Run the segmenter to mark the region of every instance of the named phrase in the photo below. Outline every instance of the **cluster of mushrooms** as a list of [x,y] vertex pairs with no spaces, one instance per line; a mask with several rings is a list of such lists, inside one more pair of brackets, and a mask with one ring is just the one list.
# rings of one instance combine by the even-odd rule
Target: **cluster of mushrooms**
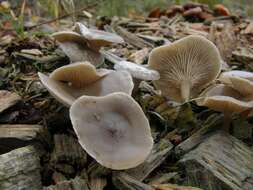
[[115,43],[121,43],[125,41],[118,35],[94,29],[90,29],[78,22],[72,31],[57,32],[53,34],[59,45],[70,59],[71,63],[55,70],[49,75],[38,73],[41,82],[58,101],[70,108],[70,118],[79,142],[89,155],[102,165],[108,168],[119,170],[133,168],[145,161],[153,146],[153,141],[148,120],[138,103],[131,96],[134,86],[143,80],[153,81],[156,89],[161,91],[161,94],[170,100],[183,103],[197,97],[197,104],[222,112],[226,115],[243,112],[253,107],[253,89],[253,73],[238,71],[223,72],[218,80],[220,84],[216,82],[221,70],[221,58],[218,50],[214,44],[203,37],[194,35],[186,37],[171,44],[158,47],[151,51],[147,67],[123,60],[114,64],[114,70],[95,68],[103,63],[103,58],[107,54],[100,51],[101,47]]

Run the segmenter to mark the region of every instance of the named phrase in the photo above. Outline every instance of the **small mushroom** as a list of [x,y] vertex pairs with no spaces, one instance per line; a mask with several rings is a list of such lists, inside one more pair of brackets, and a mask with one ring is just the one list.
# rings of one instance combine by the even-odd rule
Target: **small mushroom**
[[122,43],[125,41],[119,35],[112,33],[107,32],[100,30],[87,28],[86,26],[78,22],[77,22],[75,26],[74,31],[78,33],[82,36],[84,37],[88,44],[91,49],[98,50],[102,47],[105,46],[110,45],[113,43]]
[[222,73],[219,79],[222,83],[229,85],[240,93],[245,96],[253,95],[253,73],[245,71],[241,71],[233,70],[235,71],[230,71]]
[[175,101],[180,102],[188,101],[191,97],[196,97],[199,92],[210,83],[217,77],[221,69],[221,58],[218,50],[214,44],[210,41],[201,36],[195,35],[191,35],[171,44],[162,46],[154,49],[151,52],[148,64],[150,69],[157,70],[160,74],[160,79],[154,82],[157,89],[161,90],[162,94],[167,97]]
[[160,78],[160,74],[155,70],[149,69],[149,68],[142,65],[139,65],[135,63],[124,60],[124,59],[113,54],[108,51],[101,51],[105,58],[114,64],[114,69],[118,71],[125,71],[129,72],[134,79],[134,81],[135,87],[133,91],[136,92],[138,88],[141,81],[144,80],[148,80],[152,81],[153,80],[157,80]]
[[[115,92],[124,92],[131,95],[134,86],[131,75],[125,71],[116,71],[118,72],[113,71],[107,72],[107,74],[102,76],[97,80],[91,82],[91,77],[85,78],[81,71],[74,73],[73,72],[71,77],[67,77],[63,74],[61,79],[65,78],[63,83],[62,80],[56,80],[53,78],[41,73],[38,73],[40,79],[42,83],[47,89],[50,93],[53,96],[61,103],[68,107],[71,106],[74,101],[79,97],[84,95],[91,96],[103,96]],[[90,81],[88,85],[86,81]]]
[[158,80],[160,77],[159,73],[155,70],[150,69],[142,65],[139,65],[135,63],[127,61],[122,58],[115,55],[107,51],[101,51],[101,52],[104,56],[107,59],[114,64],[114,69],[117,70],[124,70],[129,72],[133,78],[143,80]]
[[70,109],[70,116],[73,127],[78,137],[79,142],[89,155],[93,157],[98,162],[105,167],[117,170],[127,169],[135,167],[143,162],[149,154],[153,145],[153,141],[148,120],[137,102],[130,96],[124,93],[117,92],[101,97],[93,97],[83,96],[77,99],[72,105]]
[[229,127],[231,119],[231,115],[234,113],[241,113],[245,111],[247,111],[253,108],[253,99],[247,99],[249,98],[243,96],[238,92],[232,88],[223,84],[218,84],[207,89],[199,96],[204,98],[196,101],[199,106],[203,106],[207,107],[216,111],[223,112],[224,114],[224,129],[228,131]]
[[110,72],[110,70],[104,69],[100,69],[96,70],[95,66],[91,64],[88,62],[79,62],[69,65],[63,66],[55,70],[50,74],[50,78],[58,81],[71,83],[72,86],[78,88],[84,87],[98,80],[106,75]]
[[75,32],[69,31],[64,31],[62,32],[57,32],[52,35],[52,37],[56,39],[64,53],[68,56],[71,62],[74,62],[87,61],[91,63],[96,66],[97,66],[103,63],[103,56],[97,51],[95,51],[89,48],[86,39],[85,39],[79,34]]

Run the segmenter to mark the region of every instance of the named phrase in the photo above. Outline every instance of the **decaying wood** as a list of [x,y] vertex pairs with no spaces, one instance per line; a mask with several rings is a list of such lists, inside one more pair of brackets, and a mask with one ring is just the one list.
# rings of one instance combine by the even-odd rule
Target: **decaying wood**
[[78,177],[75,178],[71,180],[65,181],[67,180],[59,182],[58,184],[47,187],[44,187],[43,190],[90,190],[86,181],[85,180]]
[[87,172],[89,176],[89,177],[93,178],[98,177],[109,176],[107,175],[111,174],[111,170],[107,168],[106,168],[99,164],[95,161],[94,161],[90,164],[89,164]]
[[141,49],[145,47],[149,48],[153,48],[153,45],[150,43],[140,38],[136,35],[119,26],[114,26],[114,30],[125,40],[125,42],[134,46]]
[[107,184],[107,180],[108,176],[111,176],[111,170],[102,166],[96,162],[94,160],[88,167],[88,171],[86,172],[85,170],[85,172],[87,175],[87,177],[84,177],[88,179],[89,177],[89,182],[90,190],[103,190],[104,188]]
[[149,179],[149,180],[148,184],[152,185],[159,184],[163,184],[167,183],[173,178],[179,174],[176,172],[172,172],[170,173],[159,173],[153,177]]
[[174,184],[162,184],[160,185],[154,185],[152,186],[156,189],[154,190],[202,190],[202,189],[194,187],[186,186],[181,186]]
[[69,136],[62,134],[57,134],[55,135],[54,136],[54,145],[55,143],[54,149],[51,155],[51,163],[54,164],[64,163],[69,164],[78,168],[82,168],[85,166],[87,159],[87,155],[85,151],[82,148],[76,139],[71,136]]
[[45,136],[46,138],[46,134],[41,125],[28,125],[22,124],[10,125],[6,124],[8,125],[0,125],[0,153],[4,153],[14,149],[17,148],[36,142],[42,143],[46,141]]
[[115,172],[113,176],[113,183],[115,187],[119,190],[153,190],[153,188],[152,187],[141,182],[133,178],[127,174],[125,173],[119,172]]
[[136,179],[142,181],[156,168],[162,163],[171,152],[173,146],[168,139],[162,139],[157,143],[155,144],[151,153],[148,157],[145,162],[135,168],[127,170],[126,171],[127,174]]
[[224,60],[228,62],[232,56],[233,49],[234,50],[235,50],[237,43],[236,35],[235,35],[233,27],[231,22],[229,21],[223,22],[225,21],[221,22],[215,21],[217,22],[213,22],[211,26],[209,35],[209,39],[214,42],[219,50],[221,55],[223,59]]
[[253,190],[253,151],[243,143],[237,139],[226,133],[222,131],[218,131],[206,139],[193,150],[188,153],[179,161],[185,169],[185,177],[186,175],[185,183],[188,185],[196,186],[200,187],[204,189],[221,190],[225,189],[228,190]]
[[14,105],[19,101],[21,100],[21,97],[15,93],[10,92],[5,90],[0,90],[0,113]]
[[178,145],[175,149],[175,152],[178,157],[179,157],[190,151],[196,147],[201,143],[206,140],[209,136],[217,130],[221,128],[220,126],[222,126],[222,120],[223,116],[219,115],[212,115],[207,119],[202,128],[195,133],[183,142]]
[[23,189],[27,189],[40,190],[42,189],[40,171],[40,159],[38,155],[38,153],[35,147],[31,146],[27,146],[22,148],[17,149],[5,154],[1,155],[0,156],[0,189],[6,190]]
[[232,55],[233,61],[234,61],[238,64],[240,64],[247,68],[251,70],[253,70],[253,50],[249,48],[245,47],[241,47],[237,48],[234,52],[233,50]]
[[105,177],[93,177],[95,178],[91,178],[89,181],[89,184],[90,190],[103,190],[106,185],[107,185],[107,181]]

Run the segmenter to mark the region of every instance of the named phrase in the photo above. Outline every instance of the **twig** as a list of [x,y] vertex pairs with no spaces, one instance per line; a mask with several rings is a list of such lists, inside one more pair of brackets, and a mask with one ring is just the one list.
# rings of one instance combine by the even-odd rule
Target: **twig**
[[28,31],[40,26],[46,24],[52,23],[65,18],[76,14],[82,12],[83,10],[92,8],[98,5],[96,4],[98,3],[93,3],[95,4],[89,5],[76,11],[74,11],[70,13],[57,17],[51,20],[46,21],[32,26],[25,27],[25,31]]

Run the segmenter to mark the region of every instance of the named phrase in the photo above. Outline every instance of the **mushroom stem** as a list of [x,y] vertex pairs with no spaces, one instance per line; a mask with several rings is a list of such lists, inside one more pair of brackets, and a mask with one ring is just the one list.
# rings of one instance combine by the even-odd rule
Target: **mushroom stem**
[[191,86],[190,81],[184,80],[181,82],[181,97],[183,101],[184,102],[189,100],[190,92],[190,90]]
[[223,127],[222,127],[224,131],[229,132],[230,128],[231,121],[232,121],[231,117],[231,113],[226,112],[224,113],[223,122]]

